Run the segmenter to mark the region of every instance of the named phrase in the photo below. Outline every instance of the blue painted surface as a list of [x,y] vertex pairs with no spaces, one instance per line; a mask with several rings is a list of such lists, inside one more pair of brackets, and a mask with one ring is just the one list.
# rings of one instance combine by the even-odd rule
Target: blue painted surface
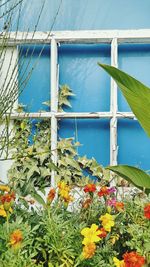
[[[122,70],[126,72],[150,87],[150,77],[149,73],[150,65],[150,45],[148,44],[133,44],[127,45],[123,44],[119,46],[119,60],[118,67]],[[118,91],[118,107],[119,111],[131,111],[128,105],[120,91]]]
[[137,121],[135,121],[128,119],[120,119],[118,123],[118,144],[119,148],[118,153],[118,160],[120,164],[127,164],[142,168],[146,170],[149,170],[150,166],[149,161],[150,141],[141,127]]
[[82,119],[75,120],[67,119],[60,124],[61,128],[61,131],[59,131],[59,137],[63,138],[64,137],[73,137],[75,141],[80,141],[81,145],[78,149],[79,154],[82,156],[87,155],[88,158],[92,158],[92,157],[96,158],[99,163],[105,166],[109,164],[109,148],[110,144],[109,137],[109,120],[87,119],[80,120]]
[[[28,82],[22,93],[20,94],[19,98],[19,102],[27,106],[25,110],[28,112],[37,112],[40,110],[49,110],[49,108],[41,103],[47,101],[50,99],[50,48],[51,47],[47,46],[43,49],[43,47],[39,46],[26,46],[24,47],[20,47],[19,58],[19,83],[22,90],[24,86],[25,85],[21,85],[24,81],[25,84],[26,78],[27,78],[30,71],[34,68],[31,77]],[[39,58],[39,54],[41,53],[40,60]]]
[[75,97],[71,98],[72,110],[74,112],[87,112],[110,111],[110,79],[106,73],[98,66],[97,62],[102,62],[106,64],[110,64],[110,45],[61,45],[59,49],[59,55],[60,77],[60,84],[68,84],[75,94]]
[[[60,79],[60,84],[66,83],[71,87],[76,95],[76,97],[71,99],[72,111],[109,111],[110,100],[109,83],[109,77],[97,65],[97,61],[103,62],[109,64],[110,62],[110,50],[109,46],[91,45],[86,46],[61,45],[59,49]],[[150,4],[150,0],[125,0],[63,0],[61,7],[53,28],[55,30],[74,30],[107,29],[127,29],[150,28],[150,21],[149,16]],[[118,155],[119,163],[133,164],[141,167],[145,169],[149,169],[149,156],[150,142],[137,122],[128,120],[119,120],[118,127],[118,135],[119,153]],[[77,120],[78,140],[84,145],[78,149],[81,155],[87,154],[88,158],[94,156],[98,161],[104,165],[109,164],[109,121],[89,120]],[[41,103],[49,98],[50,78],[49,63],[49,49],[46,49],[43,54],[37,67],[26,89],[20,98],[20,102],[28,104],[28,110],[33,111],[37,111],[44,108]],[[119,67],[123,70],[134,76],[148,85],[150,85],[150,77],[149,73],[150,67],[150,45],[121,45],[119,48]],[[29,28],[30,32],[34,27],[38,18],[39,11],[43,1],[39,0],[34,0],[30,1],[26,0],[24,3],[24,7],[19,25],[19,29],[25,31]],[[60,2],[60,0],[46,0],[46,4],[36,30],[50,30]],[[62,137],[76,137],[76,125],[74,120],[64,120],[61,124],[59,135]],[[122,95],[118,93],[119,111],[128,111],[130,110]],[[36,53],[32,60],[35,63],[37,57]],[[71,111],[69,108],[65,111]]]
[[[57,17],[55,21],[54,30],[68,30],[103,29],[125,29],[146,28],[150,28],[150,21],[149,17],[150,5],[150,0],[142,0],[106,0],[108,1],[100,0],[46,0],[43,12],[40,18],[37,29],[42,31],[46,30],[50,30],[54,20],[57,11],[61,1],[62,1],[61,7]],[[19,28],[23,31],[29,27],[30,27],[30,30],[34,30],[36,22],[38,21],[38,16],[42,6],[44,0],[24,0],[23,5],[20,22]],[[11,3],[16,0],[10,0]]]

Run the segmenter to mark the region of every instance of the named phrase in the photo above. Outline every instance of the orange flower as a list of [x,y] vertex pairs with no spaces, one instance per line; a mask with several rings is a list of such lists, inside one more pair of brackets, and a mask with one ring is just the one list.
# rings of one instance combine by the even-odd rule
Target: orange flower
[[15,200],[15,194],[14,193],[8,194],[10,193],[7,193],[5,194],[1,196],[0,195],[0,200],[4,207],[5,211],[9,211],[12,205],[14,200]]
[[100,197],[104,196],[109,195],[109,191],[108,187],[104,186],[102,187],[101,188],[99,192],[98,193],[99,198]]
[[51,188],[48,194],[47,198],[47,202],[50,203],[52,202],[55,197],[56,192],[54,188]]
[[98,235],[100,238],[105,238],[107,235],[107,233],[103,227],[97,230],[99,230],[102,232]]
[[89,208],[90,204],[91,206],[92,200],[93,199],[89,198],[85,200],[82,204],[82,208],[86,209]]
[[145,205],[144,210],[144,216],[148,219],[150,219],[150,203],[149,203]]
[[140,267],[144,266],[145,262],[145,258],[144,257],[139,255],[139,254],[134,251],[132,252],[128,252],[130,253],[126,252],[123,256],[123,257],[125,264],[126,267]]
[[22,240],[23,242],[23,236],[22,232],[18,229],[14,231],[10,236],[10,245],[15,248],[19,248],[21,245]]
[[124,203],[122,202],[116,202],[115,205],[116,210],[119,211],[123,211],[124,209]]
[[3,195],[0,197],[0,200],[3,205],[5,202],[9,203],[13,200],[15,200],[15,194],[13,193],[9,194],[7,193]]
[[82,254],[85,259],[89,259],[93,257],[95,253],[96,247],[95,243],[90,243],[88,244],[83,247],[83,251]]
[[96,190],[96,185],[94,184],[88,184],[84,187],[84,191],[85,193],[90,192],[88,193],[92,192],[95,192]]

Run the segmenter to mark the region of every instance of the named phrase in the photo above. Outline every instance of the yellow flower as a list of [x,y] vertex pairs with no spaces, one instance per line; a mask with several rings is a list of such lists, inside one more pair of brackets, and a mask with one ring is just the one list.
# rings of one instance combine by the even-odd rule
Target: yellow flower
[[6,192],[10,192],[10,190],[9,186],[5,185],[0,185],[0,190]]
[[95,253],[96,247],[95,243],[90,243],[84,246],[82,254],[83,258],[88,259],[93,257]]
[[111,230],[111,227],[115,226],[114,225],[114,220],[113,216],[107,213],[106,214],[101,216],[100,219],[101,222],[102,220],[102,225],[104,229],[108,232],[112,231]]
[[96,224],[92,224],[90,228],[87,227],[83,229],[82,228],[81,235],[85,236],[84,237],[84,241],[83,239],[82,244],[86,245],[96,242],[100,241],[102,239],[98,236],[102,233],[100,232],[102,231],[98,230],[98,226]]
[[7,217],[7,214],[5,210],[3,205],[0,205],[0,216],[5,217]]
[[70,187],[63,181],[58,183],[59,193],[60,197],[64,199],[64,201],[68,203],[72,201],[73,201],[73,199],[71,195],[70,194]]
[[[4,210],[4,205],[0,205],[0,216],[5,217],[7,217],[7,214],[5,208]],[[11,214],[12,212],[12,208],[10,206],[9,211]]]
[[125,267],[125,265],[124,260],[120,260],[115,257],[113,258],[114,264],[115,266],[118,267]]

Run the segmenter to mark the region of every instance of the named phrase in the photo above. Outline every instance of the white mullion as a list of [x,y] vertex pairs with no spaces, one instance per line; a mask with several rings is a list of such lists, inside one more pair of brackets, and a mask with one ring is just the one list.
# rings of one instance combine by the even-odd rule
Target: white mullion
[[[117,163],[117,115],[117,108],[118,110],[117,103],[117,85],[115,81],[111,78],[111,103],[110,109],[112,113],[112,117],[110,121],[110,165],[116,165]],[[119,66],[118,65],[118,49],[117,38],[115,38],[112,40],[111,47],[111,65],[115,67]]]
[[[56,114],[58,107],[58,77],[57,58],[57,43],[55,39],[53,38],[52,37],[51,46],[51,158],[54,164],[57,164],[57,121]],[[55,171],[52,171],[51,174],[51,186],[55,187]]]

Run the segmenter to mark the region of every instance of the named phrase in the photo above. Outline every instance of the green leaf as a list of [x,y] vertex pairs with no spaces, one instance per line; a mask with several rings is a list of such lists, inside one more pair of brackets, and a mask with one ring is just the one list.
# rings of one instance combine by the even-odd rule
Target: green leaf
[[114,67],[104,64],[98,64],[114,79],[121,90],[129,105],[141,125],[149,137],[150,137],[150,88],[146,86],[142,83],[126,73]]
[[45,201],[43,199],[38,193],[34,192],[35,193],[31,193],[31,195],[39,204],[44,205],[45,205]]
[[141,189],[146,188],[144,189],[150,189],[150,175],[149,175],[141,169],[126,165],[120,165],[116,166],[110,166],[106,168],[114,172],[134,185],[140,188]]

